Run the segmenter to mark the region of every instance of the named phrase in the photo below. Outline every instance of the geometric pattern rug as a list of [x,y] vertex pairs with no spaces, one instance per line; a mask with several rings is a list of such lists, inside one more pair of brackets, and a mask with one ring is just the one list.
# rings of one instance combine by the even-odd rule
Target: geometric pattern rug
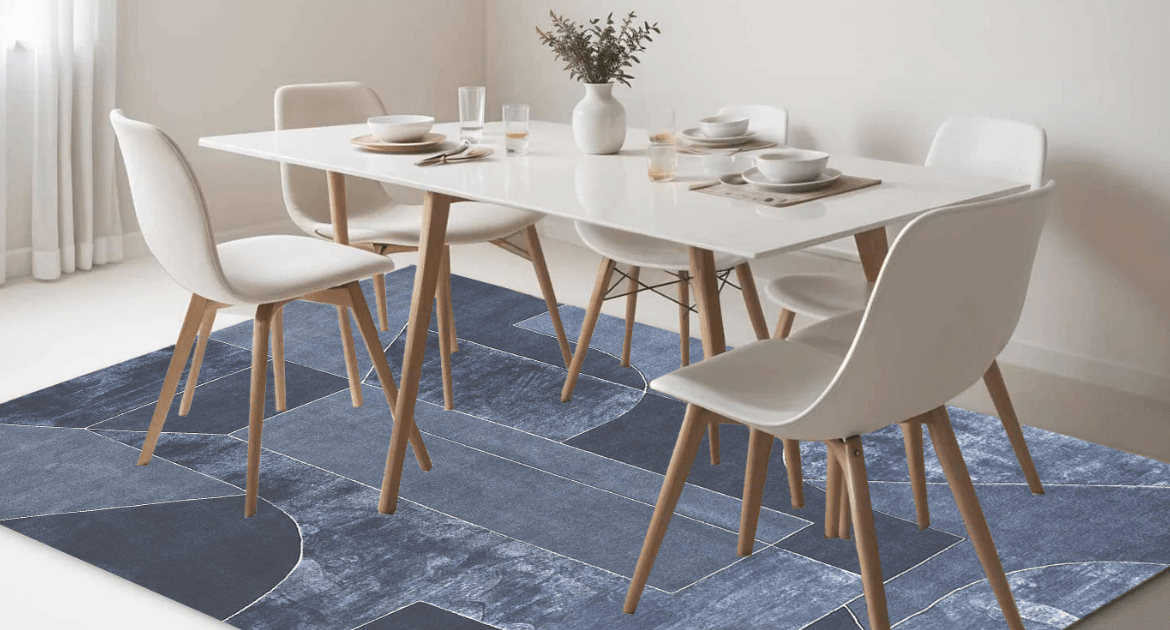
[[[258,513],[247,520],[242,516],[247,430],[251,321],[216,332],[209,344],[190,415],[177,417],[177,396],[151,466],[134,465],[170,357],[169,347],[0,405],[0,524],[239,628],[369,630],[774,629],[842,630],[868,627],[854,542],[823,538],[825,455],[823,445],[803,444],[806,508],[792,510],[780,450],[774,449],[753,556],[735,555],[747,436],[744,427],[723,426],[721,466],[712,466],[701,448],[636,615],[620,610],[683,415],[682,403],[649,390],[647,382],[678,367],[678,336],[668,331],[636,325],[631,368],[618,366],[623,322],[602,315],[572,403],[558,402],[565,371],[542,299],[457,276],[452,279],[460,351],[452,356],[457,410],[445,412],[433,321],[416,414],[435,466],[423,474],[408,454],[397,514],[379,515],[376,506],[392,421],[359,339],[365,405],[352,408],[333,306],[294,301],[285,307],[288,412],[276,413],[269,380]],[[997,419],[951,408],[955,429],[1027,629],[1064,628],[1170,566],[1170,468],[1167,464],[1029,427],[1023,429],[1048,494],[1032,496]],[[930,445],[925,440],[932,528],[918,532],[900,431],[892,427],[866,437],[867,465],[891,620],[902,630],[1003,628],[1003,621]],[[387,274],[391,331],[379,335],[397,378],[414,269]],[[570,340],[577,337],[583,310],[565,305],[560,309]],[[694,361],[703,355],[698,340],[691,340]]]

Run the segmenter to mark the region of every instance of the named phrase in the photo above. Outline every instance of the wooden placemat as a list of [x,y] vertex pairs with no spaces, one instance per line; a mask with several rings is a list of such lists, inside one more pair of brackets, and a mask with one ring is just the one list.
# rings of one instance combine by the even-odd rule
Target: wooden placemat
[[693,191],[718,196],[748,201],[772,207],[785,207],[861,189],[880,184],[881,180],[842,175],[839,179],[827,187],[806,192],[786,193],[762,190],[748,185],[730,185],[720,182],[709,186],[692,188]]

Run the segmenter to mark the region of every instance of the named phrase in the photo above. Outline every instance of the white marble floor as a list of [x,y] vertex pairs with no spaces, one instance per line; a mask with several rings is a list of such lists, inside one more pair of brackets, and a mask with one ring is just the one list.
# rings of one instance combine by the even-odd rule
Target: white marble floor
[[[189,296],[169,279],[153,259],[146,258],[73,275],[49,284],[21,278],[0,287],[0,402],[134,357],[173,343]],[[224,624],[6,529],[0,527],[0,627],[25,628],[153,629],[163,627],[175,630],[226,628]],[[1021,419],[1028,424],[1170,462],[1170,440],[1165,439],[1169,404],[1006,364],[1003,370]],[[1148,583],[1082,621],[1078,629],[1145,630],[1162,626],[1170,615],[1170,574]],[[489,245],[458,247],[453,253],[453,272],[538,296],[538,286],[527,262]],[[545,247],[558,297],[563,302],[584,306],[591,290],[599,258],[582,248],[550,240]],[[850,263],[807,254],[795,254],[756,263],[757,277],[804,269],[849,271]],[[728,342],[734,346],[754,339],[741,302],[733,291],[723,303]],[[677,331],[675,305],[644,293],[638,304],[638,321]],[[953,401],[958,406],[991,414],[995,413],[982,387],[974,387]],[[230,312],[216,319],[217,328],[247,319],[248,312]],[[619,316],[624,312],[621,301],[608,302],[605,311]],[[400,266],[413,263],[413,254],[395,255]],[[765,305],[772,326],[776,310]]]

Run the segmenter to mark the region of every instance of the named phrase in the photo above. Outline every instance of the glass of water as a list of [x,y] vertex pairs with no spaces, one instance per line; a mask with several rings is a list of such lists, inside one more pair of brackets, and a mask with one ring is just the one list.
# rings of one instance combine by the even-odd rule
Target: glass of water
[[528,104],[508,104],[503,106],[503,117],[506,155],[524,156],[528,153],[529,137],[529,127],[530,109]]
[[462,140],[472,143],[480,143],[483,139],[483,133],[486,89],[482,86],[463,86],[458,88],[459,109],[460,117],[460,136]]
[[678,158],[675,144],[674,127],[674,110],[670,108],[660,108],[652,112],[649,130],[648,165],[648,174],[651,181],[660,182],[672,181],[676,175]]

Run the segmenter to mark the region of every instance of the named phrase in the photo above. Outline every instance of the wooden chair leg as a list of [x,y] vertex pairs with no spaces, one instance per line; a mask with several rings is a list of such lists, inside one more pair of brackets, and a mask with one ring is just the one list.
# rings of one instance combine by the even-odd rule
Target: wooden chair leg
[[908,420],[899,424],[903,433],[905,450],[907,458],[909,476],[915,503],[917,522],[920,530],[924,530],[930,526],[930,518],[925,467],[923,438],[921,424],[918,420]]
[[758,340],[767,340],[769,336],[765,318],[749,263],[745,262],[735,268],[737,278],[740,284],[742,294],[749,317],[755,333]]
[[1044,494],[1044,490],[1035,467],[999,367],[997,361],[993,361],[991,365],[984,375],[984,382],[992,399],[1001,422],[1009,439],[1028,484],[1033,494]]
[[533,265],[549,314],[550,318],[566,367],[570,365],[572,358],[572,351],[565,332],[559,311],[559,305],[557,301],[537,230],[535,225],[530,225],[525,230],[527,253]]
[[437,304],[436,308],[444,400],[444,410],[454,410],[454,401],[451,365],[451,337],[450,333],[452,316],[452,307],[450,303],[446,280],[450,273],[449,248],[445,248],[441,264],[439,280],[437,284],[436,298]]
[[593,331],[600,313],[601,309],[613,272],[616,263],[612,259],[604,258],[601,263],[592,296],[588,305],[576,347],[569,366],[566,380],[561,393],[561,402],[568,402],[571,398],[585,358]]
[[929,427],[931,439],[974,547],[1009,628],[1013,630],[1024,630],[1025,626],[1022,621],[974,488],[945,408],[940,407],[933,412]]
[[629,367],[632,344],[633,327],[635,322],[637,295],[639,285],[640,267],[630,267],[628,277],[625,316],[625,325],[622,352],[620,362],[620,367]]
[[689,354],[690,344],[690,319],[689,274],[685,271],[680,271],[677,287],[677,292],[679,307],[680,351],[680,365],[684,367],[690,364]]
[[[386,400],[393,416],[398,397],[398,390],[395,384],[392,372],[387,361],[359,284],[355,282],[346,286],[350,296],[351,311],[379,379]],[[423,471],[429,471],[433,466],[417,426],[412,424],[411,431],[408,435],[409,442],[413,448],[417,462]]]
[[860,564],[869,622],[870,630],[889,630],[890,624],[882,574],[862,443],[859,436],[852,436],[843,443],[837,442],[834,446],[843,462],[849,504],[851,508],[855,541]]
[[791,332],[795,316],[793,311],[786,309],[781,309],[773,339],[786,339]]
[[269,333],[275,307],[271,304],[264,304],[257,307],[253,327],[253,339],[247,456],[245,518],[255,514],[257,508],[259,475],[259,465],[261,453],[262,431],[264,415]]
[[839,505],[842,499],[843,486],[841,482],[843,473],[838,460],[830,446],[826,454],[826,464],[827,470],[826,477],[825,522],[825,538],[838,538],[839,526],[838,520],[840,516]]
[[448,309],[450,326],[448,332],[450,340],[451,353],[459,352],[459,346],[457,336],[456,325],[453,312],[451,284],[450,257],[450,246],[444,246],[444,255],[447,260],[447,264],[446,271],[442,279],[445,295],[444,299]]
[[178,382],[191,351],[204,311],[209,305],[208,300],[197,295],[192,295],[189,306],[180,330],[171,359],[147,434],[137,465],[145,465],[149,463],[178,386]]
[[848,471],[843,456],[838,453],[839,465],[842,471],[842,476],[839,484],[841,487],[839,504],[838,505],[839,512],[838,521],[838,538],[845,540],[850,540],[850,525],[852,524],[851,511],[847,485],[848,481]]
[[385,331],[389,331],[388,312],[385,281],[385,274],[377,274],[372,278],[374,289],[379,329]]
[[720,442],[719,423],[715,422],[710,422],[707,428],[709,444],[710,460],[712,465],[721,465],[720,448]]
[[180,404],[178,416],[187,416],[190,410],[207,344],[214,322],[217,310],[214,306],[208,305],[204,310],[192,361],[185,384],[184,391]]
[[634,613],[646,584],[657,555],[701,442],[704,426],[703,411],[695,405],[688,405],[683,422],[638,561],[622,610],[629,615]]
[[750,429],[746,471],[745,476],[737,554],[742,557],[750,556],[753,550],[767,472],[773,444],[775,439],[773,435],[756,429]]
[[783,453],[789,481],[791,504],[793,508],[803,508],[805,503],[803,488],[803,475],[799,440],[789,439],[783,439]]
[[361,377],[358,370],[356,351],[350,326],[349,316],[346,308],[338,306],[337,310],[341,340],[344,354],[351,398],[352,406],[356,408],[362,406]]
[[272,354],[274,367],[275,410],[282,412],[287,410],[284,349],[283,304],[275,309],[272,317],[271,334]]

